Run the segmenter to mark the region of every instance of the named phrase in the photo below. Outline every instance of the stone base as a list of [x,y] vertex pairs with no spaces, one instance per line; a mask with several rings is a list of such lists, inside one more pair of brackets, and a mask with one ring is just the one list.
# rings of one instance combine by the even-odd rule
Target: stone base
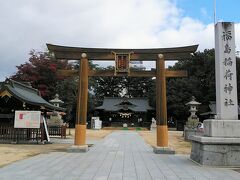
[[237,137],[235,138],[239,137],[240,139],[240,120],[221,120],[209,119],[203,121],[204,125],[204,136],[215,137],[228,137],[230,138]]
[[156,132],[154,131],[156,131],[156,127],[150,127],[150,131]]
[[153,150],[154,153],[157,154],[175,154],[175,151],[171,149],[168,147],[154,147]]
[[79,146],[75,145],[72,146],[67,149],[67,152],[74,153],[78,153],[87,152],[89,150],[88,145]]
[[190,136],[194,136],[195,135],[199,136],[203,136],[203,132],[201,132],[195,129],[189,129],[185,128],[184,131],[184,138],[186,141],[190,141]]
[[192,136],[191,138],[192,142],[192,146],[190,158],[194,161],[202,165],[213,166],[221,166],[236,167],[240,166],[240,138],[232,138],[214,137]]

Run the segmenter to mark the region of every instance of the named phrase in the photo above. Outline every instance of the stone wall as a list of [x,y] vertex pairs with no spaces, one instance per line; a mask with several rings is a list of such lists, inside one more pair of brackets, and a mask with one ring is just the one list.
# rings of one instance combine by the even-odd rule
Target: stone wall
[[218,165],[225,166],[239,166],[240,164],[240,155],[239,157],[240,151],[240,146],[235,144],[213,144],[215,145],[209,144],[204,144],[192,141],[192,147],[191,154],[190,158],[195,161],[203,165],[214,166],[220,166]]

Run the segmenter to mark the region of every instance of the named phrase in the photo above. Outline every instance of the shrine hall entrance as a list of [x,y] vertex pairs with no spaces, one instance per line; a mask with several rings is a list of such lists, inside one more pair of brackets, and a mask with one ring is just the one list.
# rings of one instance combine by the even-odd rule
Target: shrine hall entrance
[[147,129],[149,129],[152,121],[152,118],[155,118],[155,108],[150,106],[148,98],[140,97],[104,97],[102,104],[102,105],[95,107],[95,109],[93,115],[99,117],[101,121],[102,119],[102,127],[143,127]]
[[[187,77],[187,71],[172,71],[165,68],[165,61],[177,60],[182,59],[182,60],[190,58],[191,54],[197,50],[198,45],[188,46],[184,47],[168,48],[142,49],[113,49],[93,48],[71,47],[46,44],[50,52],[54,53],[55,58],[61,60],[80,60],[80,65],[79,70],[67,70],[61,71],[62,75],[70,76],[79,75],[79,80],[78,91],[76,120],[75,131],[75,139],[74,143],[78,150],[87,151],[88,148],[86,144],[86,127],[87,113],[88,91],[88,77],[104,77],[108,76],[121,77],[156,77],[156,108],[157,136],[157,146],[154,150],[155,153],[168,153],[168,137],[166,91],[166,78],[177,77]],[[149,71],[130,70],[129,65],[130,61],[156,61],[156,69]],[[103,61],[115,61],[115,69],[106,71],[106,70],[101,71],[92,69],[89,69],[88,60]]]

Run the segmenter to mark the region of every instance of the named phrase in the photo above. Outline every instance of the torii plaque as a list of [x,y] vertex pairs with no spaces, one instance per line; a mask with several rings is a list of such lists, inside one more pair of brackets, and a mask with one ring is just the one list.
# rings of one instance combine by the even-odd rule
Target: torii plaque
[[[112,49],[92,48],[70,47],[47,44],[49,51],[53,52],[56,59],[74,60],[80,60],[80,67],[79,71],[73,70],[64,70],[60,72],[62,75],[71,76],[79,74],[78,100],[77,103],[77,117],[75,129],[75,150],[83,151],[87,151],[86,138],[87,101],[88,95],[88,76],[115,76],[146,77],[156,77],[156,110],[157,132],[157,146],[154,150],[155,153],[172,153],[174,152],[168,149],[168,138],[167,115],[166,86],[166,77],[187,77],[187,71],[171,71],[165,69],[165,60],[177,60],[187,58],[197,50],[198,45],[188,46],[184,47],[170,48],[142,49]],[[115,60],[117,66],[115,70],[102,71],[90,70],[88,66],[88,59],[93,60],[108,60],[112,61]],[[130,71],[129,67],[129,63],[131,60],[152,61],[152,60],[156,61],[156,70],[150,71]]]

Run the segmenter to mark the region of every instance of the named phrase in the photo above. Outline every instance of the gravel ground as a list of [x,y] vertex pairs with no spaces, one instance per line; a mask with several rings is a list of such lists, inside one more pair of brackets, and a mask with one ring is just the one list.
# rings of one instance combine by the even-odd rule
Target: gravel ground
[[[183,133],[182,131],[168,131],[169,139],[169,147],[174,149],[177,154],[190,154],[191,152],[191,143],[184,140]],[[143,138],[146,142],[147,143],[154,147],[156,146],[156,131],[139,131],[139,133]]]

